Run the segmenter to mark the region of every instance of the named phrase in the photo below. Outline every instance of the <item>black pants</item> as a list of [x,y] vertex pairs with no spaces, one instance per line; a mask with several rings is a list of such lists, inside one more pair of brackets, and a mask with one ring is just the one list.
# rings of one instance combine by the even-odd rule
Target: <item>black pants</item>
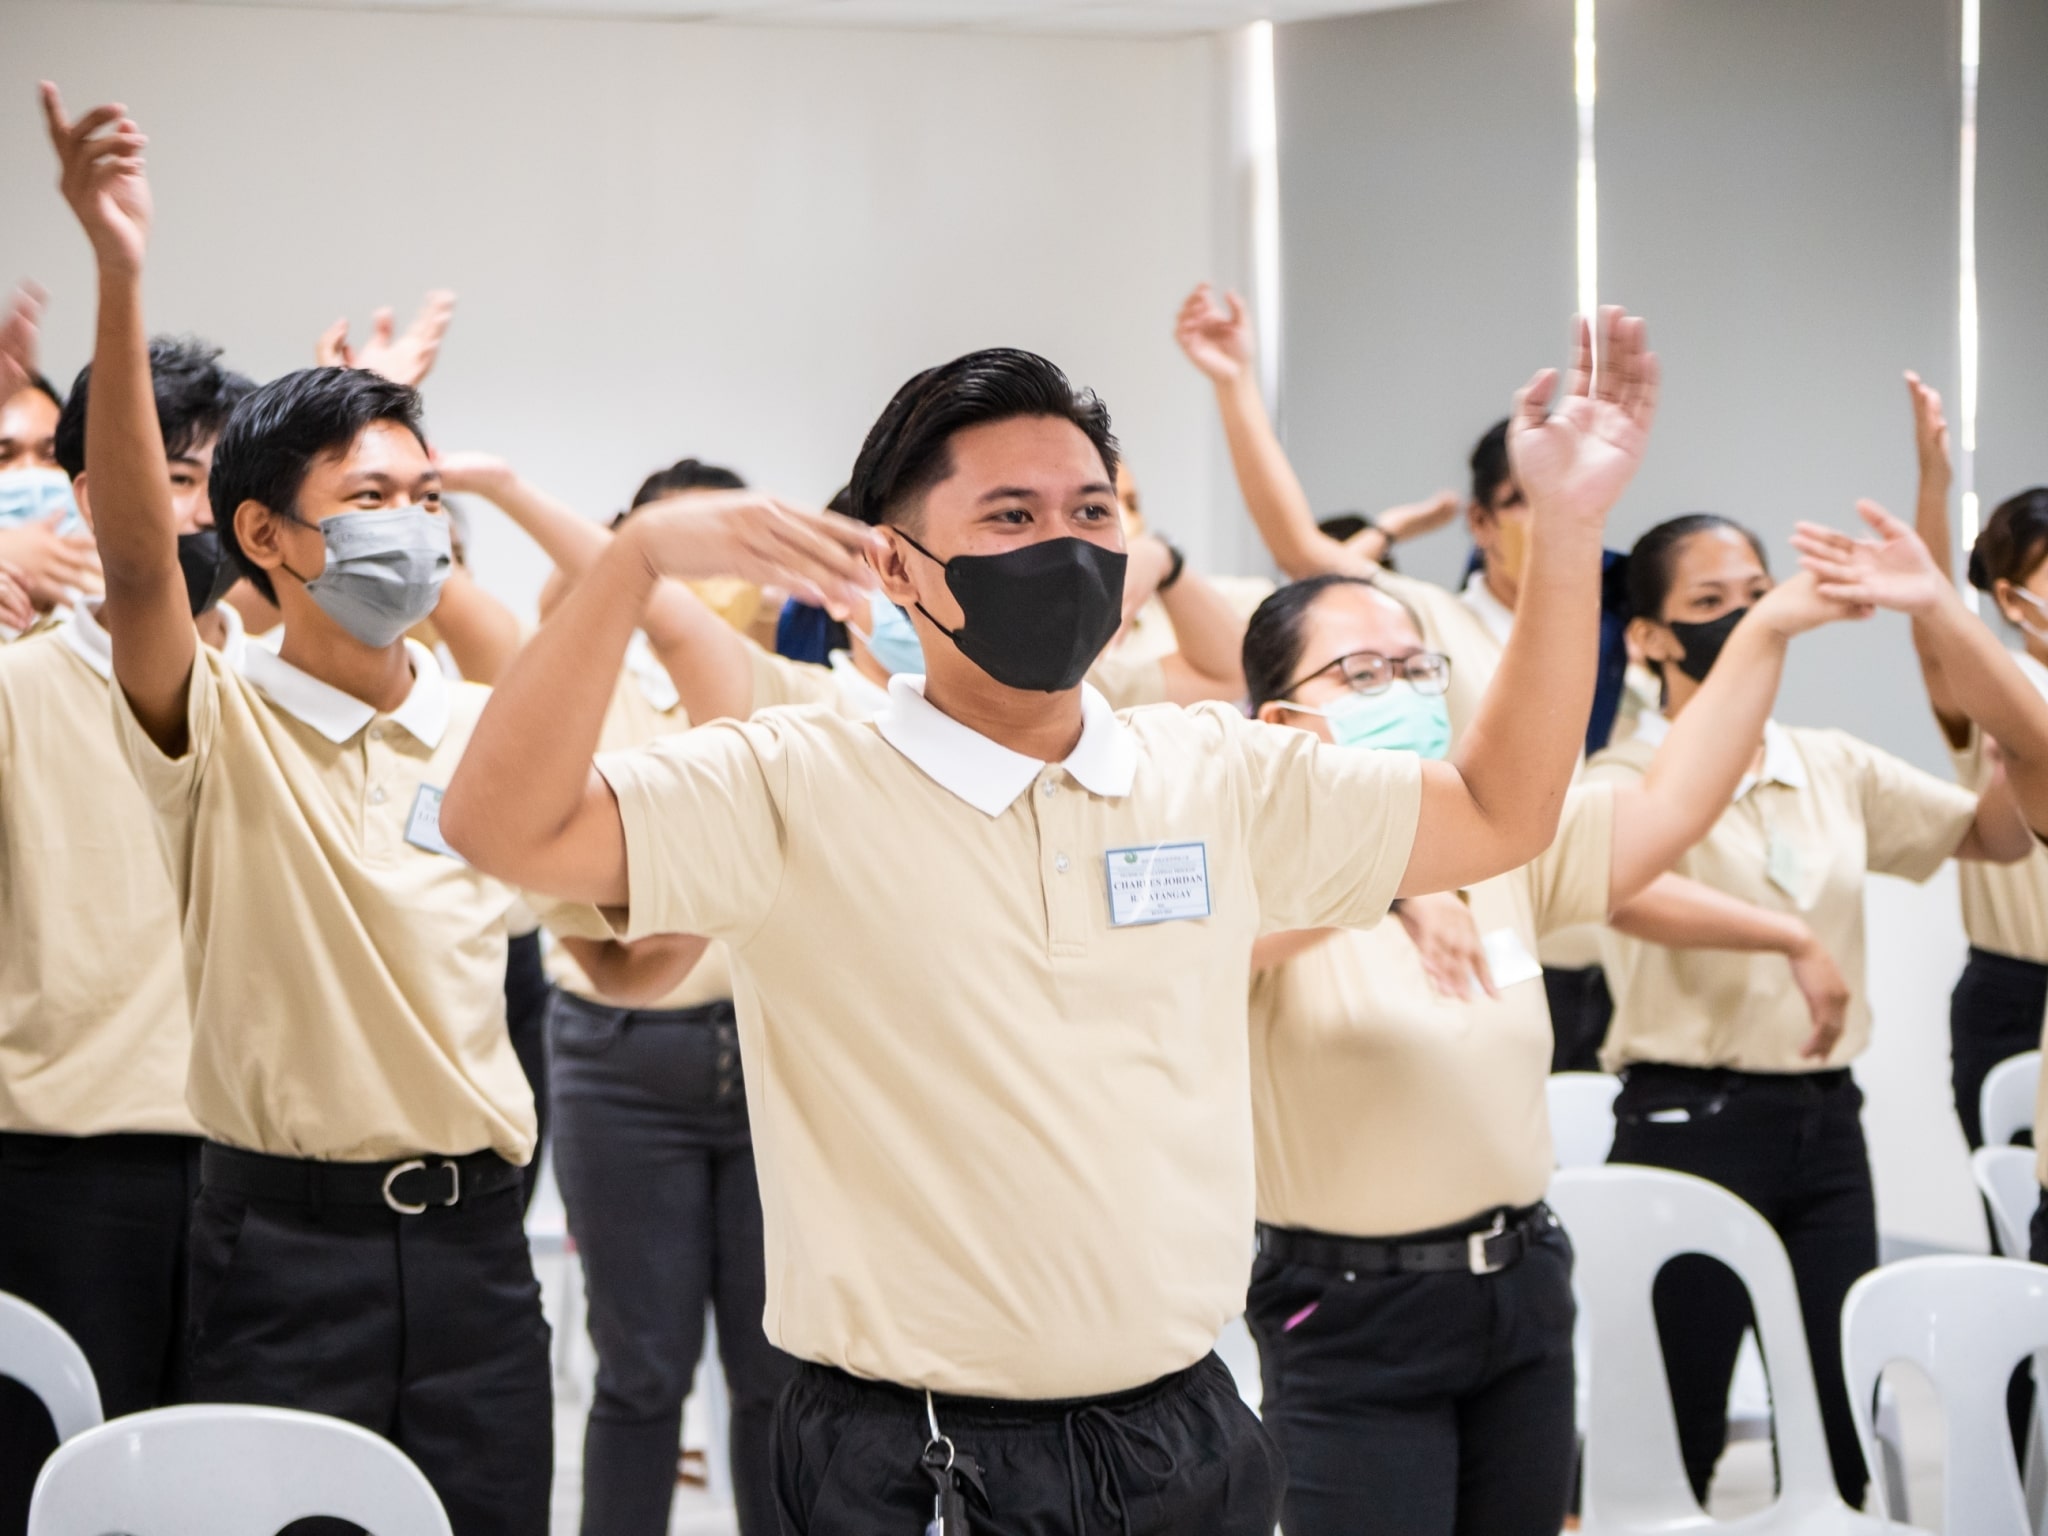
[[1980,1113],[1982,1083],[1994,1067],[2014,1056],[2041,1047],[2044,1010],[2048,1010],[2048,967],[1973,947],[1951,997],[1952,1082],[1958,1117],[1971,1150],[1979,1149],[1984,1141]]
[[558,992],[551,1016],[558,1177],[587,1281],[590,1333],[598,1358],[596,1388],[585,1436],[582,1530],[590,1536],[659,1536],[667,1530],[675,1483],[682,1408],[704,1345],[706,1304],[715,1308],[720,1353],[731,1405],[731,1470],[740,1529],[745,1536],[767,1536],[775,1527],[769,1446],[774,1404],[797,1364],[766,1340],[762,1218],[731,1003],[675,1012],[623,1011]]
[[[1260,1352],[1264,1396],[1261,1414],[1288,1467],[1282,1523],[1288,1536],[1556,1536],[1565,1519],[1576,1467],[1571,1248],[1561,1228],[1550,1225],[1520,1262],[1497,1273],[1355,1274],[1261,1256],[1256,1260],[1246,1317]],[[1404,1239],[1430,1243],[1470,1230],[1460,1227]]]
[[1553,1031],[1552,1072],[1600,1070],[1598,1056],[1612,1018],[1613,1004],[1602,967],[1597,966],[1575,969],[1544,968],[1543,980]]
[[[1779,1075],[1641,1064],[1629,1068],[1616,1106],[1617,1135],[1609,1161],[1669,1168],[1720,1183],[1762,1213],[1785,1245],[1795,1280],[1835,1478],[1844,1500],[1860,1508],[1867,1478],[1850,1413],[1840,1354],[1840,1311],[1850,1285],[1878,1264],[1874,1193],[1860,1117],[1862,1095],[1847,1069]],[[1700,1255],[1681,1255],[1669,1263],[1656,1282],[1653,1296],[1686,1471],[1702,1501],[1726,1441],[1728,1392],[1743,1333],[1753,1321],[1747,1290],[1728,1267]]]
[[549,1128],[550,1106],[546,1021],[549,1000],[554,990],[543,967],[540,935],[537,931],[509,939],[505,988],[508,1034],[535,1101],[537,1132],[533,1154],[523,1169],[523,1204],[531,1208]]
[[[1277,1450],[1238,1394],[1227,1368],[1214,1356],[1142,1388],[1104,1397],[1057,1402],[995,1402],[937,1396],[939,1430],[980,1467],[987,1500],[970,1495],[970,1526],[1003,1536],[1270,1536],[1279,1511],[1283,1474]],[[805,1364],[781,1400],[776,1416],[775,1469],[783,1536],[915,1536],[933,1515],[933,1486],[918,1464],[929,1437],[924,1394],[906,1388],[862,1380],[821,1365]]]
[[203,1183],[192,1226],[192,1397],[198,1401],[268,1404],[324,1413],[354,1422],[393,1441],[420,1466],[445,1505],[456,1536],[547,1536],[553,1456],[549,1335],[523,1229],[519,1184],[513,1179],[495,1191],[405,1216],[384,1207],[259,1201]]
[[[94,1374],[107,1417],[178,1402],[187,1388],[184,1334],[187,1239],[192,1201],[199,1183],[197,1138],[135,1134],[78,1138],[0,1133],[0,1288],[49,1313],[84,1350]],[[19,1383],[0,1376],[0,1536],[23,1532],[35,1476],[57,1441],[41,1401]]]

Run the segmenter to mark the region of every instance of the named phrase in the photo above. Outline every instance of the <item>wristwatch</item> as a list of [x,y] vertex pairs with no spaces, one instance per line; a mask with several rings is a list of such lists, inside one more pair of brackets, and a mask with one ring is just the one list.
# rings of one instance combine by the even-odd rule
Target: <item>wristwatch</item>
[[1171,556],[1171,563],[1168,571],[1158,583],[1155,590],[1162,593],[1170,589],[1181,577],[1185,569],[1186,561],[1184,553],[1176,546],[1162,538],[1161,542]]

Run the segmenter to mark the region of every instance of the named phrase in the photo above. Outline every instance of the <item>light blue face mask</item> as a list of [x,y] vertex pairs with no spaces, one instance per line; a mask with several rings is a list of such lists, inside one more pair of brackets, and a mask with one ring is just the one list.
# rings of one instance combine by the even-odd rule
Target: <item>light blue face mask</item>
[[320,575],[305,583],[307,592],[323,610],[361,643],[379,649],[390,645],[433,612],[454,559],[448,517],[411,505],[328,516],[317,524],[326,546],[326,563]]
[[871,591],[869,627],[862,639],[878,663],[891,674],[923,675],[927,669],[921,643],[914,626],[903,611],[879,591]]
[[1377,694],[1349,693],[1323,710],[1295,704],[1287,707],[1325,718],[1336,746],[1412,752],[1426,759],[1443,759],[1448,753],[1451,731],[1443,696],[1419,693],[1408,681],[1398,678]]
[[70,480],[61,470],[36,467],[0,473],[0,529],[10,528],[47,517],[60,509],[66,514],[58,525],[58,532],[70,533],[84,527],[77,510]]

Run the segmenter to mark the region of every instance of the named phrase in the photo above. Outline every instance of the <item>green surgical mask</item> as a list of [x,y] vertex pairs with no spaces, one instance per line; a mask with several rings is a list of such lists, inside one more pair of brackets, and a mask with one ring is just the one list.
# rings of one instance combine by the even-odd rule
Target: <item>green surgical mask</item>
[[1419,693],[1410,682],[1398,678],[1377,694],[1349,693],[1324,709],[1290,703],[1289,708],[1323,717],[1328,724],[1333,742],[1338,746],[1412,752],[1424,758],[1438,760],[1447,756],[1451,732],[1447,710],[1442,695]]

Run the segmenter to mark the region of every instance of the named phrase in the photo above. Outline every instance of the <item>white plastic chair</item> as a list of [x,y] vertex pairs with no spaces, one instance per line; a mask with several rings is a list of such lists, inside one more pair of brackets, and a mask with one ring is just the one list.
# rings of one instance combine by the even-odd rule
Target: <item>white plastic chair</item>
[[1984,1147],[2005,1147],[2011,1143],[2015,1135],[2033,1128],[2043,1053],[2035,1050],[2019,1054],[2000,1063],[1987,1074],[1980,1091],[1980,1118]]
[[1942,1530],[1964,1536],[2031,1536],[2026,1497],[2012,1454],[2006,1395],[2009,1378],[2024,1357],[2048,1347],[2048,1268],[2000,1258],[1941,1256],[1899,1261],[1864,1276],[1849,1292],[1842,1319],[1845,1374],[1859,1438],[1868,1453],[1874,1439],[1870,1405],[1881,1371],[1893,1362],[1910,1361],[1926,1374],[1941,1397],[1945,1435]]
[[1972,1174],[1992,1213],[1993,1233],[1998,1253],[2008,1258],[2026,1260],[2030,1255],[2032,1219],[2041,1200],[2042,1189],[2037,1177],[2036,1152],[2031,1148],[1988,1144],[1971,1155]]
[[0,1293],[0,1374],[20,1382],[42,1400],[61,1443],[102,1423],[104,1414],[93,1371],[81,1348],[61,1326],[39,1309],[11,1294]]
[[1550,1074],[1545,1085],[1556,1166],[1569,1169],[1598,1166],[1606,1161],[1615,1136],[1614,1102],[1621,1088],[1619,1078],[1604,1072],[1565,1072]]
[[208,1404],[153,1410],[116,1419],[64,1443],[43,1467],[30,1506],[28,1536],[269,1536],[298,1519],[318,1515],[348,1520],[377,1536],[451,1536],[450,1523],[437,1496],[419,1469],[396,1446],[354,1425],[316,1414],[274,1408]]
[[[1559,1172],[1548,1196],[1576,1247],[1576,1278],[1591,1325],[1592,1392],[1583,1484],[1583,1529],[1608,1536],[1713,1531],[1731,1536],[1845,1536],[1884,1529],[1881,1522],[1848,1509],[1835,1488],[1794,1280],[1783,1246],[1764,1218],[1727,1190],[1701,1179],[1660,1169],[1617,1165]],[[1652,1302],[1655,1278],[1671,1257],[1702,1253],[1729,1265],[1749,1289],[1774,1393],[1780,1496],[1770,1508],[1736,1520],[1717,1522],[1701,1511],[1685,1473]]]

